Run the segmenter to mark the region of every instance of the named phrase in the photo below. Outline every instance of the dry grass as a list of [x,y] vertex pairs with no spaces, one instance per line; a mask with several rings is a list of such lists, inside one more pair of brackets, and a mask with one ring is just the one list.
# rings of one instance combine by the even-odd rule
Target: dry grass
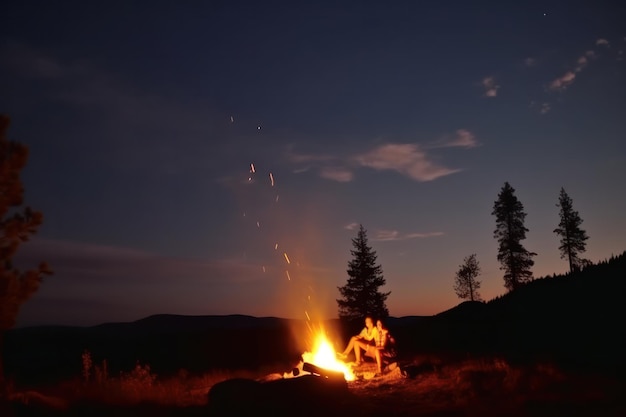
[[394,415],[475,415],[485,416],[494,415],[522,416],[540,414],[549,409],[601,409],[618,412],[624,409],[619,400],[619,391],[624,389],[623,383],[598,376],[566,374],[549,364],[537,364],[530,366],[513,366],[504,360],[495,358],[471,359],[447,363],[439,362],[432,364],[425,358],[416,358],[413,367],[424,370],[411,378],[404,377],[399,369],[392,371],[380,378],[359,381],[351,384],[351,390],[369,404],[367,408],[375,415],[393,411]]
[[36,391],[31,389],[19,391],[11,387],[8,396],[10,401],[28,405],[35,405],[60,410],[77,406],[105,406],[126,407],[144,404],[182,408],[206,405],[208,392],[214,384],[232,378],[257,378],[264,370],[255,372],[243,370],[239,371],[217,370],[198,376],[182,370],[176,375],[168,377],[160,377],[153,372],[149,365],[137,363],[133,369],[115,376],[110,376],[106,360],[97,365],[92,362],[91,354],[87,351],[82,354],[82,364],[81,377],[59,383],[50,387],[38,387]]
[[[599,410],[605,415],[619,415],[624,409],[619,399],[624,390],[624,383],[602,376],[566,374],[550,364],[514,366],[504,360],[496,358],[472,359],[445,362],[438,358],[416,357],[411,365],[418,371],[408,378],[399,367],[379,377],[372,378],[375,367],[362,369],[360,374],[363,378],[348,385],[359,415],[444,415],[483,416],[506,415],[512,416],[549,415],[565,410],[571,415],[592,415]],[[275,369],[268,368],[255,371],[215,371],[197,377],[183,371],[172,377],[162,378],[154,374],[148,365],[137,364],[135,368],[114,377],[108,375],[106,361],[96,366],[84,356],[82,378],[58,384],[50,389],[13,393],[12,400],[26,404],[37,404],[56,410],[84,411],[103,408],[117,412],[135,407],[150,407],[150,415],[189,415],[189,410],[205,410],[208,390],[218,382],[233,378],[257,378],[274,373]],[[575,414],[582,410],[592,410],[586,414]]]

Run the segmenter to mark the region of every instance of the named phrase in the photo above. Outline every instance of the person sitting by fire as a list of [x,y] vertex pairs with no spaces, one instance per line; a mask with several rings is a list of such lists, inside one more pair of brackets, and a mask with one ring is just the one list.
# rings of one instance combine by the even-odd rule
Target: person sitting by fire
[[383,360],[389,360],[395,358],[395,350],[393,346],[395,341],[389,332],[390,331],[383,326],[382,320],[378,319],[376,323],[377,336],[375,340],[375,345],[376,349],[366,353],[366,355],[374,358],[376,362],[378,374],[382,374],[382,368]]
[[371,353],[371,355],[375,355],[376,346],[376,340],[378,337],[378,329],[374,325],[373,319],[369,316],[365,318],[365,326],[361,332],[357,335],[352,337],[343,352],[338,355],[343,359],[345,359],[351,350],[354,350],[357,365],[362,364],[361,354],[361,350],[363,350],[365,354]]

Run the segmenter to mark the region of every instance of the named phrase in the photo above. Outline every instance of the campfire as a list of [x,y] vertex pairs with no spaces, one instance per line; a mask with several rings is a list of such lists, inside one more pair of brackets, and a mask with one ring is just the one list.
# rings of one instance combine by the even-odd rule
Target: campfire
[[300,365],[297,373],[293,372],[285,375],[285,377],[292,377],[301,375],[301,371],[310,372],[310,368],[301,366],[305,364],[311,364],[318,368],[343,374],[346,381],[352,381],[356,379],[355,375],[349,366],[336,358],[336,353],[332,345],[328,340],[324,332],[320,330],[315,337],[312,351],[307,351],[302,355],[303,361]]

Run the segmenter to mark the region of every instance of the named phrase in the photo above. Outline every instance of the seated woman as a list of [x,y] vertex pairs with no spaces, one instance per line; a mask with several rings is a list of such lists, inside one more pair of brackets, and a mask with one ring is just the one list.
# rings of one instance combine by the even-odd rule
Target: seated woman
[[361,354],[361,350],[363,350],[365,354],[371,353],[371,355],[374,355],[376,340],[378,337],[378,329],[374,326],[372,317],[365,317],[365,328],[359,333],[361,334],[352,337],[349,343],[342,353],[338,354],[344,359],[346,358],[348,353],[352,350],[354,350],[357,365],[362,364]]
[[392,345],[395,342],[389,333],[388,329],[384,328],[382,321],[379,319],[376,323],[376,330],[375,349],[366,352],[365,354],[375,359],[377,366],[378,374],[382,374],[382,368],[383,360],[395,357],[395,351]]

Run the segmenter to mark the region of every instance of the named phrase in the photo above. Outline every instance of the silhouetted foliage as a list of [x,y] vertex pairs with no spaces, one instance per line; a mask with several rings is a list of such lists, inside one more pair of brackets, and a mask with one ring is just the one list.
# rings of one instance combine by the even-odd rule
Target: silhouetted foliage
[[454,289],[458,297],[462,299],[468,299],[471,301],[482,301],[478,290],[482,284],[476,279],[479,275],[481,270],[478,262],[476,258],[476,254],[472,254],[471,256],[465,257],[462,264],[456,274],[454,286]]
[[378,289],[386,283],[382,273],[382,267],[376,264],[377,258],[376,252],[369,246],[365,229],[360,225],[357,237],[351,240],[354,248],[351,252],[353,258],[348,264],[348,279],[346,285],[338,288],[342,298],[337,300],[339,311],[339,318],[344,321],[352,323],[362,321],[364,317],[371,316],[376,319],[385,319],[389,314],[386,304],[386,300],[390,292],[382,293]]
[[585,252],[587,236],[586,232],[580,228],[582,221],[578,212],[573,209],[573,204],[572,200],[563,188],[560,189],[559,201],[557,205],[560,209],[559,215],[560,221],[558,227],[553,231],[561,237],[559,249],[561,254],[561,259],[568,259],[569,266],[571,272],[578,270],[587,265],[589,261],[580,258],[579,255]]
[[499,338],[509,343],[509,350],[516,342],[518,351],[528,353],[537,352],[549,352],[556,358],[575,364],[594,366],[600,365],[604,370],[621,373],[626,372],[626,361],[623,353],[626,349],[626,327],[621,325],[622,318],[626,316],[626,304],[623,299],[626,292],[626,251],[618,256],[613,256],[608,260],[588,265],[580,271],[535,279],[517,291],[511,292],[488,302],[494,322],[508,323],[507,329],[501,328]]
[[548,362],[565,369],[606,373],[623,379],[626,371],[626,326],[622,325],[622,318],[626,316],[626,304],[623,299],[626,292],[626,252],[620,255],[571,273],[536,278],[514,291],[510,291],[485,303],[466,301],[451,309],[431,317],[405,317],[397,319],[388,318],[386,322],[396,338],[401,341],[402,352],[457,356],[476,355],[493,355],[503,357],[518,363]]
[[523,225],[526,215],[522,204],[515,195],[515,189],[506,181],[495,202],[492,214],[496,217],[496,228],[493,236],[498,240],[499,246],[497,258],[501,265],[500,269],[505,271],[504,279],[506,288],[510,291],[516,289],[522,284],[532,280],[532,273],[531,268],[534,264],[532,257],[537,254],[525,249],[521,243],[526,237],[527,228]]
[[20,271],[13,266],[13,259],[20,244],[28,240],[30,235],[34,234],[43,219],[43,214],[28,207],[19,210],[23,202],[24,189],[20,176],[21,170],[25,167],[28,157],[28,147],[8,140],[6,134],[11,121],[6,115],[0,115],[0,384],[3,378],[2,355],[2,343],[4,332],[14,326],[21,305],[37,291],[43,275],[52,273],[46,263],[41,263],[36,270]]

